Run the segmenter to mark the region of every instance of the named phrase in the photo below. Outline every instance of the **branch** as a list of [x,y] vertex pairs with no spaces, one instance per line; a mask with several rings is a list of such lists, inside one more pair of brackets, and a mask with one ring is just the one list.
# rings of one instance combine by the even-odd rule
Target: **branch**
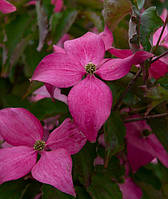
[[145,116],[138,118],[134,118],[128,119],[124,121],[125,123],[137,121],[149,119],[154,118],[158,118],[168,116],[168,113],[164,113],[160,114],[157,114]]
[[167,51],[157,57],[150,62],[152,63],[165,56],[168,54],[168,49]]

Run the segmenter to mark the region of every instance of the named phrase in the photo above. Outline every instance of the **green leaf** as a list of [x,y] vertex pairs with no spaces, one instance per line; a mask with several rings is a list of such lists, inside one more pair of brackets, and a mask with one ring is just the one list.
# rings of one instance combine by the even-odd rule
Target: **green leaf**
[[21,198],[18,199],[34,199],[36,195],[40,193],[41,191],[41,183],[40,183],[36,181],[32,181],[32,182],[28,184],[25,191],[24,190],[24,195],[23,193]]
[[76,199],[91,199],[91,198],[84,188],[79,186],[75,187],[75,188],[77,196]]
[[28,89],[27,89],[25,93],[25,91],[21,94],[24,94],[23,97],[24,98],[28,96],[34,92],[34,91],[43,86],[43,83],[41,82],[36,81],[32,81],[29,85]]
[[12,53],[17,45],[21,40],[23,38],[24,34],[29,26],[30,26],[30,22],[33,20],[29,17],[29,15],[25,13],[26,14],[18,15],[17,15],[11,23],[6,26],[6,30],[7,40],[6,44],[8,49],[8,56],[10,57]]
[[90,182],[90,178],[92,174],[94,168],[93,164],[96,157],[96,146],[95,144],[87,143],[82,149],[81,151],[73,156],[73,171],[74,177],[73,179],[80,181],[85,187],[89,187],[88,186]]
[[39,120],[43,120],[49,117],[56,116],[54,115],[61,114],[66,114],[68,110],[67,109],[67,105],[60,101],[55,100],[55,102],[53,102],[50,98],[46,98],[41,100],[40,100],[32,104],[32,105],[30,109],[30,110]]
[[134,176],[134,180],[139,187],[140,187],[143,192],[143,196],[142,199],[167,199],[163,197],[161,189],[161,184],[160,180],[157,176],[154,170],[153,169],[149,169],[145,167],[143,167],[139,169]]
[[96,12],[90,11],[85,11],[83,14],[87,16],[89,20],[89,21],[93,22],[94,26],[98,29],[99,32],[103,31],[103,26],[101,18]]
[[2,99],[3,104],[4,108],[7,107],[22,107],[28,109],[29,109],[30,105],[30,102],[28,100],[24,99],[21,98],[15,95],[9,94],[10,95],[3,96]]
[[119,112],[112,112],[109,118],[105,124],[104,127],[104,137],[106,145],[106,151],[111,154],[110,156],[115,154],[122,150],[124,147],[124,137],[126,132],[124,124],[121,119]]
[[103,3],[99,0],[79,0],[75,1],[77,2],[81,9],[87,10],[85,9],[98,10],[96,9],[102,10],[103,8]]
[[122,193],[121,193],[118,185],[112,181],[112,179],[110,175],[105,175],[105,174],[101,172],[99,174],[98,172],[94,174],[91,179],[91,184],[88,188],[88,192],[89,192],[93,199],[122,199]]
[[150,51],[151,47],[150,41],[149,41],[151,34],[155,32],[157,29],[163,25],[163,23],[161,19],[157,14],[156,9],[156,7],[151,7],[147,9],[142,13],[140,20],[140,40],[144,48],[144,50],[149,51]]
[[42,4],[46,14],[47,14],[48,18],[49,19],[53,13],[54,11],[54,6],[55,5],[51,4],[51,0],[42,0]]
[[66,33],[67,33],[76,19],[78,13],[77,10],[71,9],[66,9],[63,13],[62,17],[60,18],[59,22],[55,28],[53,36],[53,42],[56,43],[57,43],[60,38]]
[[114,180],[120,183],[123,182],[123,177],[125,174],[125,170],[124,166],[120,164],[120,160],[117,157],[113,156],[112,156],[111,160],[110,160],[107,168],[104,168],[104,165],[96,165],[95,167],[95,171],[99,173],[101,173],[105,176],[110,176],[111,179],[116,179]]
[[26,188],[28,184],[26,181],[22,180],[16,180],[18,181],[13,181],[7,182],[1,185],[0,186],[0,195],[1,199],[20,199],[22,195],[22,194]]
[[[42,187],[42,199],[73,199],[75,198],[70,195],[64,193],[53,187],[49,185],[44,184]],[[83,188],[79,186],[77,186],[76,188],[75,186],[76,195],[77,193],[76,199],[91,199],[89,195],[84,188]]]
[[50,28],[53,39],[54,37],[54,33],[55,35],[56,28],[60,21],[63,15],[63,13],[61,12],[59,13],[55,13],[51,16],[50,23]]
[[142,182],[137,185],[142,189],[143,193],[143,195],[141,199],[166,199],[163,195],[161,190],[157,190],[152,187],[151,185],[144,183],[142,183]]
[[26,77],[31,78],[34,71],[38,64],[44,56],[48,54],[45,49],[39,52],[36,49],[38,44],[37,41],[31,41],[27,47],[26,48],[22,57],[23,57],[24,66],[24,70]]
[[158,191],[161,187],[161,183],[159,179],[155,174],[153,171],[153,170],[145,168],[146,167],[141,167],[136,173],[134,177],[135,177],[136,181],[142,182],[146,182],[144,183],[149,184],[153,186],[153,188],[158,189]]
[[121,20],[122,19],[130,12],[131,12],[131,4],[129,0],[104,0],[104,18],[105,22],[111,29],[113,31]]
[[160,85],[166,89],[168,89],[168,74],[164,75],[166,76],[160,78],[157,82],[161,84]]
[[44,184],[42,187],[42,199],[55,199],[57,198],[60,199],[58,198],[63,199],[73,199],[75,198],[71,196],[60,191],[52,186]]
[[25,38],[21,39],[21,40],[17,45],[14,52],[12,53],[10,61],[10,68],[14,66],[17,62],[23,53],[25,49],[28,44],[30,37],[31,39],[30,35]]
[[137,0],[138,9],[141,10],[143,7],[145,3],[145,0]]

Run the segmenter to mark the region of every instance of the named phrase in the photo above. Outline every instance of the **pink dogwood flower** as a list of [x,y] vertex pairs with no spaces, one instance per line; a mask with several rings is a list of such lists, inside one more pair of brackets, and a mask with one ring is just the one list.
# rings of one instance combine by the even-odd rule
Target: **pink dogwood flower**
[[[43,130],[42,126],[40,122],[35,116],[25,109],[21,108],[8,108],[0,110],[0,135],[10,144],[14,147],[0,149],[0,184],[8,181],[17,179],[23,177],[31,171],[33,177],[37,180],[43,183],[49,184],[66,193],[75,196],[75,191],[74,191],[71,173],[72,167],[72,161],[70,155],[76,153],[82,148],[86,141],[86,139],[76,127],[72,121],[68,118],[57,128],[51,132],[46,143],[43,139]],[[39,153],[41,156],[37,162],[37,156]]]
[[165,167],[168,167],[168,154],[154,133],[149,134],[148,136],[144,136],[143,133],[144,130],[147,130],[151,132],[151,129],[149,125],[144,121],[138,121],[134,122],[130,122],[125,124],[126,128],[126,136],[127,148],[127,152],[128,160],[130,164],[133,171],[133,172],[137,171],[140,167],[145,165],[152,161],[154,158],[158,158],[162,163]]
[[83,36],[79,38],[67,41],[64,44],[64,53],[54,53],[47,56],[40,62],[33,75],[32,80],[42,81],[43,82],[48,83],[59,88],[65,88],[72,87],[69,93],[68,98],[68,104],[70,112],[75,122],[79,128],[86,136],[89,141],[93,142],[96,140],[97,134],[99,130],[109,116],[111,111],[112,101],[112,94],[110,88],[102,81],[98,78],[96,76],[108,81],[119,79],[126,75],[129,71],[132,65],[132,64],[136,64],[141,63],[152,55],[148,52],[140,51],[124,59],[104,59],[105,49],[105,45],[100,35],[89,32]]
[[10,13],[16,11],[16,7],[12,4],[5,0],[0,0],[0,12],[1,12],[5,14]]

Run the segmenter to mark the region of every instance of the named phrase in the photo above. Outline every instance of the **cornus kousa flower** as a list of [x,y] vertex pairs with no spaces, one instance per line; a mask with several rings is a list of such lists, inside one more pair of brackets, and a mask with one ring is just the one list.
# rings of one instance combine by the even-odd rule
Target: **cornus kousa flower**
[[[10,180],[14,180],[22,177],[27,174],[31,171],[33,177],[40,182],[49,184],[66,193],[75,196],[72,179],[71,173],[72,167],[72,161],[70,155],[78,152],[86,142],[86,138],[81,134],[74,124],[70,119],[66,119],[59,127],[52,131],[48,138],[46,142],[43,139],[43,129],[39,120],[32,114],[28,111],[22,108],[8,108],[0,110],[0,134],[7,142],[14,147],[0,149],[0,184]],[[38,154],[42,155],[36,163]]]
[[16,7],[12,4],[5,0],[0,0],[0,12],[1,12],[5,14],[10,13],[16,11]]
[[85,134],[88,140],[94,142],[96,139],[98,131],[104,123],[110,114],[112,103],[112,94],[110,88],[102,81],[96,76],[98,76],[104,80],[115,80],[121,78],[127,74],[131,68],[132,64],[137,64],[142,62],[151,56],[151,54],[147,52],[140,51],[124,59],[104,59],[105,49],[105,45],[103,40],[100,35],[89,32],[83,36],[77,39],[69,40],[64,43],[64,53],[54,53],[47,56],[42,60],[36,69],[33,75],[32,80],[36,80],[48,83],[59,88],[63,88],[72,87],[69,93],[68,98],[68,104],[70,112],[75,122],[78,126],[81,131]]

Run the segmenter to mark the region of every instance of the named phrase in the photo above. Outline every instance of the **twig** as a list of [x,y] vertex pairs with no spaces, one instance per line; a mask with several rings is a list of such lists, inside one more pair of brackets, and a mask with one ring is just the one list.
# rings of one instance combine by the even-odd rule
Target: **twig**
[[161,114],[157,114],[145,116],[138,118],[134,118],[128,119],[124,121],[126,123],[136,121],[144,120],[153,118],[157,118],[161,117],[168,116],[168,113],[163,113]]
[[157,57],[150,62],[152,63],[163,57],[168,54],[168,49],[167,51]]
[[129,82],[127,87],[121,95],[119,99],[115,105],[113,109],[114,110],[115,110],[119,109],[122,103],[123,98],[125,97],[129,90],[133,85],[136,80],[140,75],[142,71],[142,70],[141,66],[140,68],[136,74],[135,75],[133,79]]

